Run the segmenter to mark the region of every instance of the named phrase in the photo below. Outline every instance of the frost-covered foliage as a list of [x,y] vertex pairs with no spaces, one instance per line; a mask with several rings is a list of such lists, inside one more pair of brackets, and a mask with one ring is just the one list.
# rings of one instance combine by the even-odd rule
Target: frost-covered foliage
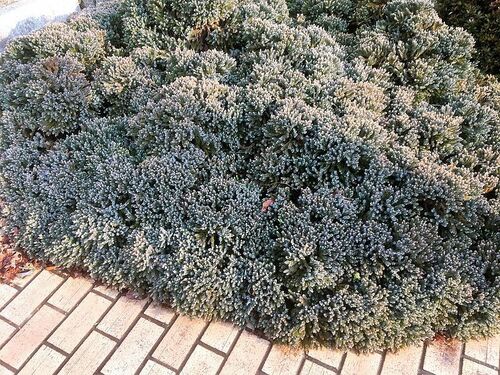
[[476,41],[477,58],[479,61],[479,66],[486,72],[500,76],[500,0],[435,0],[437,10],[441,17],[450,25],[461,27],[465,29],[473,35]]
[[463,30],[449,27],[440,20],[430,0],[215,0],[127,0],[91,10],[63,25],[55,25],[12,42],[0,60],[0,100],[1,198],[6,202],[10,226],[18,228],[18,244],[34,256],[67,267],[80,267],[108,283],[140,289],[188,314],[253,324],[270,338],[292,344],[319,344],[362,350],[400,347],[439,333],[463,339],[495,333],[500,327],[499,196],[500,84],[480,74],[471,61],[474,39]]

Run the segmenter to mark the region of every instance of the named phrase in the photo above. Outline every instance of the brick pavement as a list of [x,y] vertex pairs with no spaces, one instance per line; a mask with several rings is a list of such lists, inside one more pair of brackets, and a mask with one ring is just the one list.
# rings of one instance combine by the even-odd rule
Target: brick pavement
[[95,285],[90,279],[70,277],[56,271],[38,270],[28,277],[15,279],[11,284],[0,284],[0,375],[21,374],[72,374],[76,375],[95,374],[203,375],[220,374],[237,375],[254,374],[266,375],[289,374],[312,375],[320,374],[371,375],[500,375],[500,336],[486,340],[466,343],[423,343],[419,346],[405,349],[397,353],[379,352],[362,356],[323,349],[300,351],[276,345],[252,333],[250,328],[241,329],[228,323],[203,321],[176,314],[171,310],[146,299],[134,299],[115,290]]

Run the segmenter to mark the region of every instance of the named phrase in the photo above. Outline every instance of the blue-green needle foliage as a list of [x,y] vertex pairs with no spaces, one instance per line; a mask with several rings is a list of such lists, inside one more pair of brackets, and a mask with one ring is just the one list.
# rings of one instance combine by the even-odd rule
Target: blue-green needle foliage
[[57,24],[13,41],[0,59],[0,108],[1,194],[10,228],[17,228],[17,244],[34,257],[65,267],[77,267],[108,283],[140,290],[190,315],[229,320],[241,325],[251,322],[269,338],[295,345],[326,345],[363,351],[401,347],[438,333],[464,339],[492,334],[500,329],[499,143],[500,86],[495,78],[482,75],[471,60],[474,39],[462,29],[443,24],[430,0],[123,0],[92,9],[63,24]]

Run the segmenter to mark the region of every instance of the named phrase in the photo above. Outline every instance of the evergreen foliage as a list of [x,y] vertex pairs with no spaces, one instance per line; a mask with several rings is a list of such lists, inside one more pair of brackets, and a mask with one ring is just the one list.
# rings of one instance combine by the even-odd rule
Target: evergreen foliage
[[500,0],[435,0],[437,11],[446,23],[453,26],[462,27],[473,35],[476,41],[477,58],[479,62],[479,66],[486,72],[492,74],[500,75]]
[[463,29],[447,26],[438,16],[431,0],[122,0],[91,9],[69,21],[14,40],[0,58],[0,189],[10,228],[18,228],[17,244],[31,255],[67,267],[77,267],[110,284],[131,287],[174,305],[181,312],[208,318],[226,319],[242,325],[251,322],[270,338],[294,345],[326,345],[363,351],[401,347],[440,333],[463,339],[492,334],[500,329],[500,201],[498,194],[500,155],[500,86],[494,78],[483,76],[471,62],[474,40]]

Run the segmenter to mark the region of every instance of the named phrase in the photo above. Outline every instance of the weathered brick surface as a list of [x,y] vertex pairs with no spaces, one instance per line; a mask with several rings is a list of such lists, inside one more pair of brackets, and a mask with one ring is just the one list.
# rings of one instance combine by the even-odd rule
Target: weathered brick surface
[[[386,353],[383,365],[381,354],[358,355],[325,349],[310,350],[306,353],[275,345],[247,331],[243,331],[229,323],[211,322],[176,315],[173,310],[154,303],[145,308],[148,300],[137,300],[122,296],[115,290],[102,287],[92,288],[91,281],[80,278],[65,279],[48,271],[43,271],[31,280],[14,281],[25,288],[17,288],[4,284],[0,285],[0,357],[0,375],[13,375],[12,368],[21,374],[54,374],[70,375],[113,374],[172,375],[181,373],[189,375],[278,374],[326,375],[331,374],[354,375],[499,375],[500,347],[500,336],[488,340],[472,341],[466,344],[462,353],[462,343],[433,342],[425,346],[408,348],[395,353]],[[421,370],[422,354],[425,354]]]
[[151,303],[148,307],[145,312],[145,316],[146,315],[167,325],[171,323],[171,322],[175,316],[175,314],[173,310],[156,303]]
[[0,359],[15,368],[19,368],[24,362],[36,349],[63,318],[64,316],[57,311],[49,307],[43,306],[13,337],[0,351]]
[[333,375],[336,373],[335,372],[309,360],[306,360],[300,375]]
[[270,345],[268,341],[258,337],[244,330],[238,339],[225,364],[221,372],[221,375],[230,375],[238,373],[243,374],[252,374],[256,373]]
[[264,372],[270,375],[279,375],[296,374],[299,369],[302,362],[305,354],[302,350],[292,350],[286,346],[274,345],[271,350],[265,362],[263,369]]
[[163,327],[144,319],[140,319],[129,333],[110,359],[103,368],[102,373],[111,375],[116,374],[124,375],[129,374],[133,375],[138,369],[163,332]]
[[66,319],[49,338],[49,342],[68,353],[72,352],[80,342],[90,331],[111,304],[111,302],[104,298],[90,292],[85,298]]
[[24,290],[1,311],[0,315],[19,325],[29,318],[36,308],[62,283],[63,279],[56,275],[47,271],[42,271]]
[[92,288],[96,291],[113,299],[114,299],[119,295],[119,291],[111,287],[108,287],[104,285],[99,285]]
[[324,348],[319,349],[313,349],[308,351],[308,356],[316,360],[326,364],[335,368],[335,369],[339,369],[340,364],[342,359],[344,355],[344,352],[331,350]]
[[6,322],[2,320],[0,320],[0,347],[9,339],[14,332],[15,331],[15,327]]
[[124,296],[122,296],[115,304],[99,324],[98,328],[104,332],[109,334],[119,339],[121,339],[125,333],[142,310],[147,301],[146,299],[138,300],[130,299]]
[[488,367],[466,359],[463,361],[462,375],[498,375],[499,371]]
[[182,375],[207,375],[216,374],[223,360],[223,357],[199,345],[198,345],[190,356],[185,366],[181,372]]
[[420,364],[423,346],[415,347],[408,348],[401,350],[396,353],[392,353],[388,352],[385,359],[381,375],[389,375],[412,374],[417,374]]
[[433,373],[437,375],[455,375],[459,373],[461,349],[461,344],[457,342],[433,342],[428,345],[426,350],[423,368],[425,370]]
[[77,304],[81,299],[92,287],[92,283],[88,279],[82,278],[77,278],[69,277],[64,283],[51,297],[48,302],[54,306],[59,308],[67,312]]
[[361,375],[359,374],[368,375],[377,375],[382,357],[380,354],[376,353],[364,355],[357,355],[353,353],[348,353],[345,360],[344,364],[342,368],[342,374],[347,375]]
[[50,348],[44,345],[43,345],[27,363],[23,367],[19,373],[19,375],[48,375],[55,374],[58,367],[64,362],[65,356]]
[[494,337],[479,341],[471,341],[465,344],[465,354],[470,357],[474,358],[482,362],[498,367],[500,360],[500,336]]
[[30,270],[19,274],[12,282],[12,284],[18,287],[24,288],[30,281],[38,275],[41,271],[41,270],[36,269],[38,270]]
[[9,300],[16,294],[17,290],[14,288],[6,284],[0,284],[0,309],[2,309]]
[[185,316],[179,316],[170,329],[153,354],[154,357],[163,362],[176,369],[180,367],[207,323],[198,319],[191,319]]
[[206,344],[223,352],[227,353],[227,352],[233,343],[239,331],[238,327],[237,327],[230,323],[213,321],[209,325],[202,338],[202,342]]
[[96,332],[92,332],[66,363],[58,374],[59,375],[89,375],[94,374],[99,367],[115,346],[115,342],[104,336]]
[[175,372],[157,363],[150,360],[146,364],[143,369],[140,373],[140,375],[175,375]]

